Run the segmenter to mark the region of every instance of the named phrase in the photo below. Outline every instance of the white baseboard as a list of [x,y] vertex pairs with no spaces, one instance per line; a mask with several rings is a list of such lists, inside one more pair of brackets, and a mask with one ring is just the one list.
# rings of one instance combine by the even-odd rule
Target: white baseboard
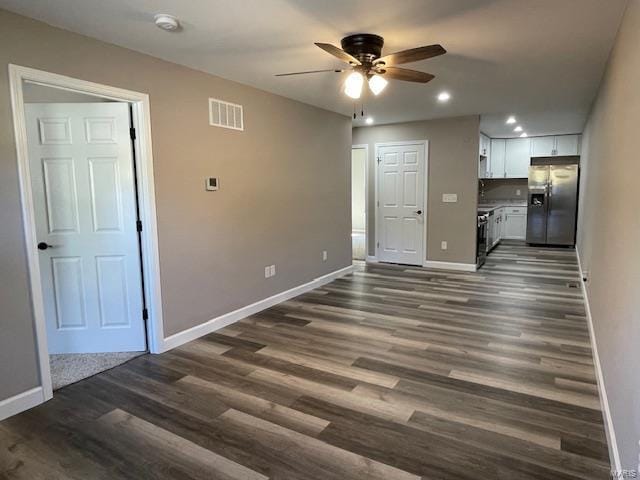
[[585,283],[582,279],[584,278],[580,256],[577,248],[575,248],[581,279],[580,281],[585,304],[587,319],[596,375],[601,407],[603,413],[605,430],[609,451],[611,466],[612,470],[622,472],[622,467],[611,414],[598,352],[593,323],[587,291]]
[[0,421],[34,407],[44,402],[45,401],[43,388],[39,386],[4,400],[0,401]]
[[449,270],[470,272],[474,272],[478,269],[475,264],[460,263],[439,261],[432,261],[428,260],[423,263],[423,267],[437,269]]
[[160,353],[170,350],[191,341],[273,306],[326,284],[338,278],[353,272],[355,267],[351,265],[317,278],[307,283],[277,294],[249,305],[210,320],[204,323],[165,338],[160,348]]
[[378,263],[378,260],[376,256],[373,256],[367,255],[366,260],[367,263]]

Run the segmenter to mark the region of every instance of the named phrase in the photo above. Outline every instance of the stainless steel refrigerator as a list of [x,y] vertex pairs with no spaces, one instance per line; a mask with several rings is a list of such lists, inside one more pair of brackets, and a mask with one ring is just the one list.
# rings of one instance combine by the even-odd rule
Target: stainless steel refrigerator
[[526,239],[527,243],[552,245],[571,246],[575,244],[578,187],[578,165],[541,165],[529,167],[528,188],[527,232]]

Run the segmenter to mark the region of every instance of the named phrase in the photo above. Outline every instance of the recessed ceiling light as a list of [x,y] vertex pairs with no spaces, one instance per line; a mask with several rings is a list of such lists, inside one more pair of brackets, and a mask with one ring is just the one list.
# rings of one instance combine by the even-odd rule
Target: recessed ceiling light
[[438,96],[438,101],[443,102],[447,102],[451,97],[451,95],[447,92],[441,92]]
[[175,31],[180,29],[180,22],[175,16],[167,14],[158,14],[154,16],[154,21],[157,26],[162,29],[166,31]]
[[374,121],[373,117],[367,117],[365,121],[366,123],[366,124],[370,125],[374,123]]
[[528,136],[526,132],[524,132],[519,136],[523,138],[529,137]]
[[522,126],[518,126],[514,128],[514,132],[522,132],[523,130]]
[[506,124],[512,124],[516,123],[516,118],[514,116],[510,116],[506,121]]

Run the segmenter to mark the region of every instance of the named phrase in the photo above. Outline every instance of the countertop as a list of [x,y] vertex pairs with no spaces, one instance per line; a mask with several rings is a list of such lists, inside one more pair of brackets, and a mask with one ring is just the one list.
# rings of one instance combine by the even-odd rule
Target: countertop
[[498,201],[494,202],[480,203],[478,205],[478,211],[481,211],[485,213],[488,213],[497,209],[505,207],[527,207],[527,201]]

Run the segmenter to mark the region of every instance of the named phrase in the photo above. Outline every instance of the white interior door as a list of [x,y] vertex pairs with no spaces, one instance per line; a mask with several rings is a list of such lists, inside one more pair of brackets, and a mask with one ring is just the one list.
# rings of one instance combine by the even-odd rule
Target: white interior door
[[68,104],[27,104],[25,108],[29,149],[30,170],[39,253],[39,260],[49,348],[49,353],[74,353],[132,351],[146,350],[145,328],[142,313],[143,306],[133,163],[128,103],[73,103]]
[[385,262],[419,265],[423,265],[424,255],[425,217],[425,204],[424,200],[425,184],[425,144],[408,144],[399,145],[387,145],[378,147],[378,222],[378,260]]

